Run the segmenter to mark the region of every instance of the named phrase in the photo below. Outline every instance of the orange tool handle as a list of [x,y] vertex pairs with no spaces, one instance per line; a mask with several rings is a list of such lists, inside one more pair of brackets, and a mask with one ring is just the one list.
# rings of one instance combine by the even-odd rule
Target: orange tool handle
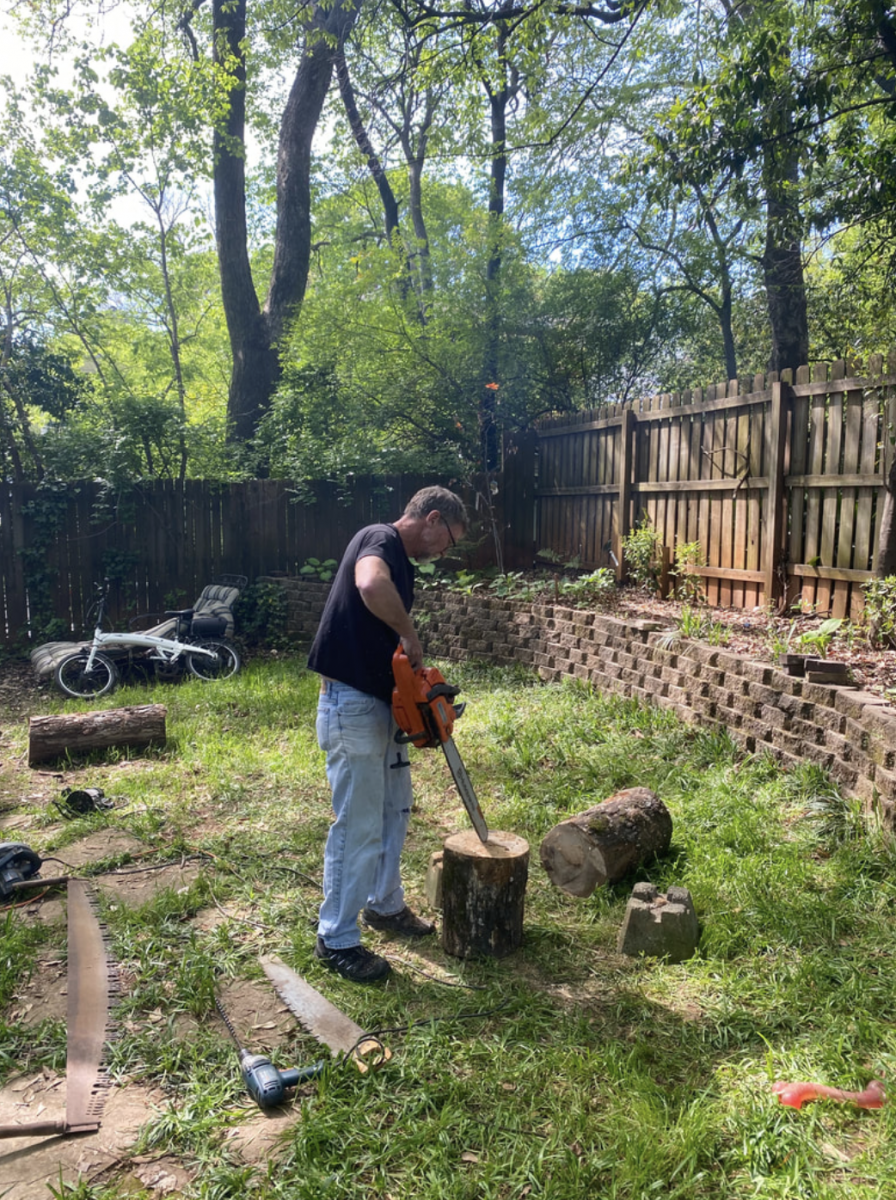
[[459,713],[452,701],[460,689],[447,684],[438,668],[426,667],[414,672],[400,643],[393,656],[393,673],[395,681],[392,704],[393,713],[403,736],[402,740],[421,748],[439,745],[451,738],[455,719]]

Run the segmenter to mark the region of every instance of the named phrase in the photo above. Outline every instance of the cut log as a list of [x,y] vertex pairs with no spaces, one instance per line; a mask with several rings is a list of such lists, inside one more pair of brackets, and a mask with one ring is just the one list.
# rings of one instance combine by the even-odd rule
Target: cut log
[[116,746],[140,748],[152,745],[165,745],[167,707],[157,704],[152,704],[81,713],[30,718],[29,726],[29,766],[56,758],[66,754],[83,754],[92,750]]
[[449,837],[444,844],[442,875],[442,947],[447,953],[459,958],[480,957],[504,958],[522,944],[524,903],[528,874],[529,846],[525,840],[511,833],[491,831],[487,843],[482,843],[474,831],[468,830]]
[[591,895],[596,887],[619,879],[634,867],[667,850],[671,842],[672,820],[667,808],[655,793],[645,788],[632,788],[617,793],[593,808],[565,820],[549,831],[540,845],[541,862],[553,884],[573,895],[583,897]]

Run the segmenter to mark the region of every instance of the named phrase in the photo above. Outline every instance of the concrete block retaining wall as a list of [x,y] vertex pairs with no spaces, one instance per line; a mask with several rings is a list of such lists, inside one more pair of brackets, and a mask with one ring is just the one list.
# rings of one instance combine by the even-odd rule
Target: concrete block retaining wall
[[[880,697],[850,687],[814,684],[767,665],[697,642],[684,641],[665,649],[655,623],[625,621],[559,605],[526,603],[477,595],[426,591],[419,593],[415,611],[424,648],[431,656],[457,660],[474,658],[503,664],[524,663],[547,681],[573,677],[604,691],[673,709],[686,723],[723,727],[749,752],[767,751],[786,765],[808,760],[828,770],[844,792],[878,808],[885,823],[896,830],[896,710]],[[288,591],[290,636],[310,640],[317,626],[329,585],[302,579],[276,579]]]

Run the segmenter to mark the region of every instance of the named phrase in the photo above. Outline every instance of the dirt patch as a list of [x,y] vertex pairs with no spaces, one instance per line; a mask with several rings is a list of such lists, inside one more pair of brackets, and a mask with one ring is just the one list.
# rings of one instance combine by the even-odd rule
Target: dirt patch
[[[130,1083],[126,1088],[113,1088],[109,1090],[101,1128],[95,1133],[64,1136],[50,1135],[16,1137],[0,1140],[0,1194],[7,1200],[46,1200],[49,1185],[59,1188],[60,1178],[72,1187],[81,1179],[92,1181],[121,1164],[134,1144],[140,1128],[150,1117],[154,1108],[167,1103],[163,1093]],[[36,1076],[13,1078],[0,1092],[0,1124],[24,1124],[28,1122],[65,1119],[65,1077],[45,1070]]]

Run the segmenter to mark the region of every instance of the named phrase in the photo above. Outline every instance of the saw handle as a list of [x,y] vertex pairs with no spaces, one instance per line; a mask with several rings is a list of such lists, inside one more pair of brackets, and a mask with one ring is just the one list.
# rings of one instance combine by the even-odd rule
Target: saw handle
[[415,672],[400,643],[392,659],[395,684],[392,702],[393,715],[399,728],[395,740],[401,744],[413,744],[419,748],[442,745],[452,736],[454,723],[465,707],[462,703],[456,706],[453,701],[460,691],[460,687],[448,684],[437,668],[427,666]]

